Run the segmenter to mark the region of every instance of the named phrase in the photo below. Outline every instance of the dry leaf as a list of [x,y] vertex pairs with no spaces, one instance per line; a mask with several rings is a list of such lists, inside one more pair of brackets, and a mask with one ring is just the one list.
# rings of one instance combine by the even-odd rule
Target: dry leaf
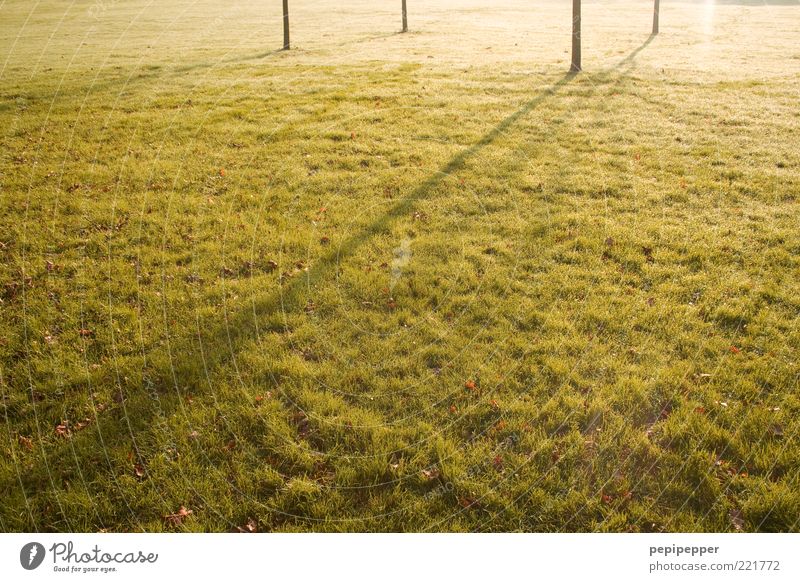
[[457,499],[459,503],[463,508],[467,509],[477,505],[477,501],[473,498],[466,496],[462,496]]
[[169,524],[176,526],[181,525],[186,517],[192,515],[193,511],[182,506],[181,506],[179,510],[175,513],[164,516],[164,520]]
[[236,530],[240,533],[257,533],[257,523],[253,518],[249,518],[247,522],[244,526],[237,526]]
[[733,509],[729,511],[729,517],[731,522],[733,526],[736,531],[742,531],[744,524],[744,519],[741,510],[737,509]]
[[427,469],[423,469],[421,472],[424,477],[428,480],[432,480],[437,479],[440,475],[439,469],[434,466]]

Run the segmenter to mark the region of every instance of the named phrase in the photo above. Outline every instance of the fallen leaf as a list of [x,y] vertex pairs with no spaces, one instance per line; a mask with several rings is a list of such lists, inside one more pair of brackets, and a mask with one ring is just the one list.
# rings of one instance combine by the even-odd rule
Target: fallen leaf
[[134,474],[137,478],[141,479],[144,478],[145,474],[145,470],[144,466],[140,463],[136,463],[133,468]]
[[19,434],[18,439],[19,444],[28,450],[32,450],[33,448],[33,442],[32,438],[27,437],[20,435]]
[[240,533],[257,533],[257,523],[253,518],[249,518],[247,522],[244,526],[237,526],[237,531]]
[[94,335],[94,331],[87,329],[80,329],[78,334],[82,337],[90,337]]
[[55,431],[56,435],[63,438],[69,438],[71,435],[71,431],[68,426],[68,421],[63,421],[58,425],[56,426]]
[[468,509],[472,507],[477,505],[477,501],[473,498],[467,496],[463,496],[458,498],[458,502],[463,508]]
[[421,472],[424,477],[429,480],[437,479],[440,475],[439,469],[434,466],[427,469],[423,469]]
[[730,345],[729,351],[734,354],[736,354],[740,353],[741,350],[737,347],[732,345],[731,347]]
[[493,458],[492,463],[492,464],[497,471],[502,471],[504,463],[503,462],[502,456],[498,454]]
[[472,380],[467,380],[464,385],[467,390],[474,391],[476,388],[476,383]]
[[175,513],[164,516],[165,521],[169,524],[177,526],[182,524],[184,519],[193,514],[193,511],[183,506],[181,506],[179,510]]

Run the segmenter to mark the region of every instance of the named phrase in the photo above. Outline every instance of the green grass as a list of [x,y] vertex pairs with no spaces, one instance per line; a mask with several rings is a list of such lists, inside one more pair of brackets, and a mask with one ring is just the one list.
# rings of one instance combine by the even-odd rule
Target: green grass
[[[61,70],[5,78],[0,95],[0,389],[0,528],[4,531],[228,531],[253,521],[260,531],[798,531],[800,513],[799,278],[800,117],[796,78],[721,82],[641,73],[634,53],[614,67],[570,77],[557,70],[536,74],[479,66],[465,70],[428,63],[298,66],[292,53],[175,68],[134,66],[98,72]],[[183,520],[164,519],[183,506],[194,512]]]

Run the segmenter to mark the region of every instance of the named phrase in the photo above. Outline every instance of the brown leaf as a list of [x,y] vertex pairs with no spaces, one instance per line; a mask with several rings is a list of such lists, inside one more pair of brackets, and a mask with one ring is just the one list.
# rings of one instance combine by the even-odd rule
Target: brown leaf
[[32,450],[33,448],[33,442],[32,438],[27,437],[20,435],[19,434],[18,439],[19,444],[28,450]]
[[56,426],[55,431],[56,435],[63,438],[69,438],[71,435],[71,431],[68,426],[69,422],[65,420],[60,423],[60,424]]
[[474,391],[476,388],[476,383],[472,380],[467,380],[464,385],[467,390]]
[[434,466],[427,469],[423,469],[421,472],[423,476],[428,480],[432,480],[436,479],[440,476],[440,472],[438,468]]
[[181,506],[179,510],[175,513],[164,516],[164,520],[171,525],[177,526],[182,524],[184,519],[191,515],[192,515],[193,511],[182,506]]
[[257,533],[257,523],[253,518],[249,518],[247,522],[244,526],[237,526],[237,531],[240,533]]
[[82,337],[92,337],[95,333],[91,330],[87,329],[80,329],[78,334]]
[[145,477],[145,470],[144,466],[140,463],[135,463],[133,469],[134,474],[137,478],[142,479]]
[[493,458],[492,463],[494,467],[497,471],[502,471],[504,463],[501,455],[498,454]]
[[463,508],[468,509],[472,507],[477,506],[477,500],[471,497],[467,496],[461,496],[458,498],[458,502]]

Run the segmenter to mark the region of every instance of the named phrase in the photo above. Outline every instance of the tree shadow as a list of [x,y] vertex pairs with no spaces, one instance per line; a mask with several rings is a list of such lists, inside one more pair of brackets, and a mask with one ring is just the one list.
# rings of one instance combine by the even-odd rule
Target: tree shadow
[[[103,447],[132,446],[138,451],[139,430],[147,430],[156,418],[165,418],[183,407],[184,390],[203,392],[200,382],[213,389],[212,378],[224,366],[231,363],[236,367],[236,356],[247,342],[257,340],[260,333],[259,318],[303,307],[294,305],[303,290],[322,278],[336,271],[336,265],[343,259],[354,255],[359,248],[400,218],[407,215],[418,202],[428,198],[448,176],[463,169],[466,164],[544,102],[554,97],[578,77],[587,73],[569,73],[565,74],[494,126],[472,145],[455,155],[402,200],[398,201],[385,213],[358,232],[345,239],[339,247],[321,256],[303,278],[291,279],[283,286],[251,304],[251,308],[237,312],[198,334],[170,339],[168,364],[154,363],[145,365],[148,386],[141,385],[114,409],[116,423],[127,422],[128,432],[102,434],[99,424],[96,437],[89,431],[77,434],[72,439],[99,439]],[[176,354],[178,358],[202,356],[205,379],[183,377],[175,365]],[[632,66],[636,56],[654,40],[653,35],[615,66],[600,73],[599,78]],[[32,473],[22,477],[25,490],[37,488],[37,477]],[[47,455],[57,459],[65,459],[66,449],[59,449]],[[619,73],[616,83],[623,82],[627,71]],[[277,51],[248,57],[256,60]],[[193,65],[183,68],[184,73],[203,65]],[[113,477],[116,468],[109,465],[96,470],[110,469]],[[34,530],[42,524],[32,523]]]
[[[541,92],[492,128],[475,143],[453,157],[415,189],[412,193],[397,203],[384,214],[361,230],[343,241],[339,247],[319,257],[313,266],[309,267],[305,277],[291,280],[277,291],[253,304],[252,308],[238,313],[231,318],[226,319],[225,325],[211,337],[222,337],[230,350],[230,357],[234,362],[238,344],[247,339],[255,339],[259,335],[258,317],[285,309],[297,300],[301,291],[310,287],[328,273],[335,273],[338,262],[353,255],[359,247],[378,234],[385,231],[394,221],[409,214],[417,202],[426,198],[450,175],[463,169],[466,163],[494,141],[520,120],[556,94],[577,77],[586,73],[568,72],[552,85]],[[637,55],[653,42],[657,35],[650,35],[648,39],[613,67],[602,72],[603,76],[632,65]],[[623,73],[617,82],[625,78]]]

